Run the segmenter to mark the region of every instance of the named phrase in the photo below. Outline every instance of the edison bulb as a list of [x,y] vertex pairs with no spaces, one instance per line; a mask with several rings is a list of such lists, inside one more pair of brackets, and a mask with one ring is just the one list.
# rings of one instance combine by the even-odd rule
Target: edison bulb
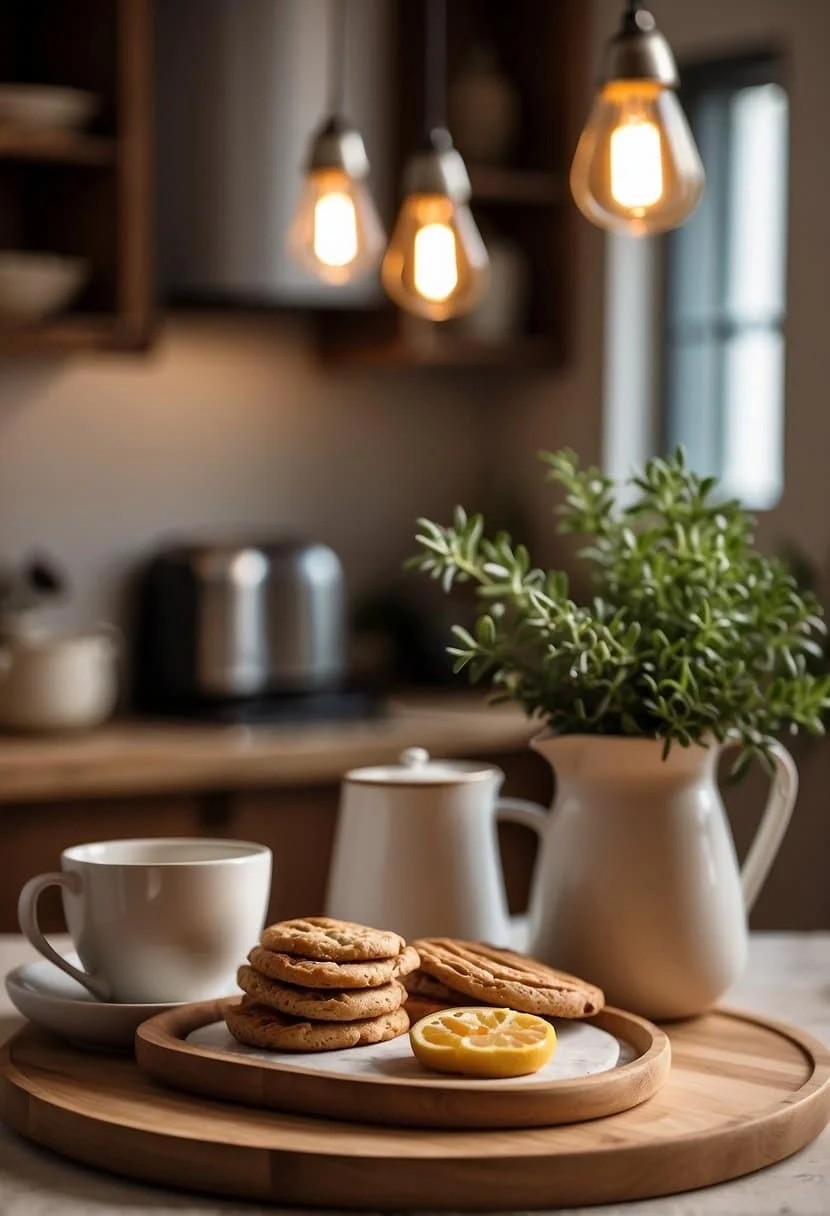
[[674,90],[652,80],[611,80],[601,88],[577,147],[569,177],[573,196],[582,213],[595,224],[614,231],[646,236],[679,226],[693,213],[702,196],[705,176],[695,142]]
[[341,285],[356,279],[377,267],[385,241],[385,234],[365,179],[351,176],[343,169],[312,169],[306,176],[288,236],[289,250],[296,259],[319,278],[331,284]]
[[468,206],[445,195],[411,194],[404,199],[382,266],[382,282],[390,297],[407,311],[434,321],[442,321],[469,311],[479,303],[487,289],[489,278],[489,261],[486,248]]

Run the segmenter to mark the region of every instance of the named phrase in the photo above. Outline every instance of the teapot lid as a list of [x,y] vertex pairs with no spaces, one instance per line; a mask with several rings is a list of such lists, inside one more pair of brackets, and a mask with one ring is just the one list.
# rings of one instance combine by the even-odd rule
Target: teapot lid
[[500,771],[491,765],[469,761],[431,760],[428,750],[418,747],[412,747],[404,750],[399,757],[399,764],[354,769],[345,774],[345,780],[365,784],[375,784],[411,786],[416,785],[445,785],[471,781],[491,779]]

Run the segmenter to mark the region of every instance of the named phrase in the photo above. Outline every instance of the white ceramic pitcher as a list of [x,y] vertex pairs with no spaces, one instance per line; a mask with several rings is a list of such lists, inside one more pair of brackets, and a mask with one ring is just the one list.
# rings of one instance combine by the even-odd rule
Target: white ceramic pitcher
[[787,827],[797,794],[797,769],[788,751],[777,745],[771,750],[776,772],[757,834],[740,871],[715,777],[719,747],[673,747],[665,762],[661,757],[662,743],[648,739],[541,735],[532,744],[554,767],[558,787],[549,823],[541,825],[537,816],[513,814],[542,837],[531,896],[528,952],[602,986],[609,1002],[653,1018],[680,1018],[702,1012],[720,997],[742,972],[747,949],[747,915],[764,882]]
[[498,848],[497,821],[529,823],[540,831],[549,818],[546,810],[524,800],[497,798],[505,774],[496,767],[476,762],[430,761],[427,751],[415,747],[401,754],[401,764],[353,770],[345,775],[327,897],[327,915],[393,929],[411,940],[423,936],[452,936],[509,946],[512,937]]

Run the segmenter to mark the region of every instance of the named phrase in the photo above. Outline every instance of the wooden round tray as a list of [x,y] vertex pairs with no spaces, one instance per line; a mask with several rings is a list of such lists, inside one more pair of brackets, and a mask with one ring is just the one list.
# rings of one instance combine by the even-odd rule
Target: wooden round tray
[[157,1086],[132,1060],[82,1052],[30,1026],[16,1035],[0,1054],[0,1113],[11,1126],[37,1142],[88,1164],[150,1182],[282,1204],[364,1209],[527,1209],[611,1202],[680,1192],[740,1176],[790,1155],[815,1137],[830,1119],[830,1055],[801,1031],[736,1012],[717,1012],[703,1018],[669,1027],[674,1062],[667,1083],[650,1101],[608,1119],[547,1129],[467,1132],[380,1127],[321,1120],[207,1100]]
[[234,1043],[229,1050],[187,1041],[192,1033],[222,1021],[223,1001],[209,1001],[177,1008],[151,1018],[138,1029],[135,1051],[139,1066],[160,1082],[210,1097],[280,1110],[367,1123],[388,1123],[400,1126],[465,1129],[551,1126],[616,1114],[650,1098],[665,1081],[670,1065],[670,1046],[666,1034],[642,1018],[613,1009],[605,1009],[590,1022],[622,1042],[629,1062],[587,1076],[565,1079],[527,1077],[511,1081],[470,1080],[428,1074],[416,1065],[405,1037],[378,1048],[355,1049],[336,1053],[336,1062],[326,1055],[276,1055],[268,1060],[257,1054],[243,1055]]

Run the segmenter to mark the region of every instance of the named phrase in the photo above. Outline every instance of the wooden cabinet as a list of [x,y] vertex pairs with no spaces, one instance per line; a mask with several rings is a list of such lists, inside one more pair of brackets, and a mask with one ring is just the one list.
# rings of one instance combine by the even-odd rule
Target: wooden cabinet
[[[118,838],[153,836],[190,836],[202,834],[199,800],[188,796],[161,796],[130,799],[110,799],[12,805],[0,807],[2,830],[0,900],[0,933],[17,932],[17,899],[21,885],[35,874],[59,869],[61,851],[73,844]],[[58,890],[54,888],[44,893],[40,901],[40,923],[48,933],[65,929]]]
[[151,0],[6,0],[0,11],[0,79],[5,83],[69,86],[92,93],[99,102],[96,116],[84,131],[45,130],[0,125],[0,245],[1,249],[52,253],[86,259],[88,274],[86,285],[63,314],[34,324],[4,323],[0,326],[0,353],[49,354],[85,349],[139,349],[147,344],[151,332],[154,264],[151,205],[152,84],[151,71]]
[[[269,846],[274,854],[274,872],[269,917],[273,920],[318,912],[323,909],[339,804],[339,783],[327,782],[321,784],[122,798],[94,798],[73,801],[8,804],[1,806],[2,846],[0,857],[0,933],[17,931],[16,905],[20,887],[31,875],[60,868],[60,852],[71,844],[116,838],[187,836],[217,837],[251,840]],[[501,830],[505,875],[511,906],[515,912],[525,907],[536,845],[533,835],[509,824]],[[550,787],[549,769],[536,753],[524,751],[488,757],[507,773],[506,790],[511,794],[548,802]],[[58,890],[44,892],[41,903],[41,923],[48,932],[64,928]]]
[[269,918],[273,920],[318,913],[324,908],[326,885],[336,826],[339,791],[336,786],[317,786],[281,791],[241,792],[233,797],[232,832],[234,836],[263,843],[273,849],[274,865]]

